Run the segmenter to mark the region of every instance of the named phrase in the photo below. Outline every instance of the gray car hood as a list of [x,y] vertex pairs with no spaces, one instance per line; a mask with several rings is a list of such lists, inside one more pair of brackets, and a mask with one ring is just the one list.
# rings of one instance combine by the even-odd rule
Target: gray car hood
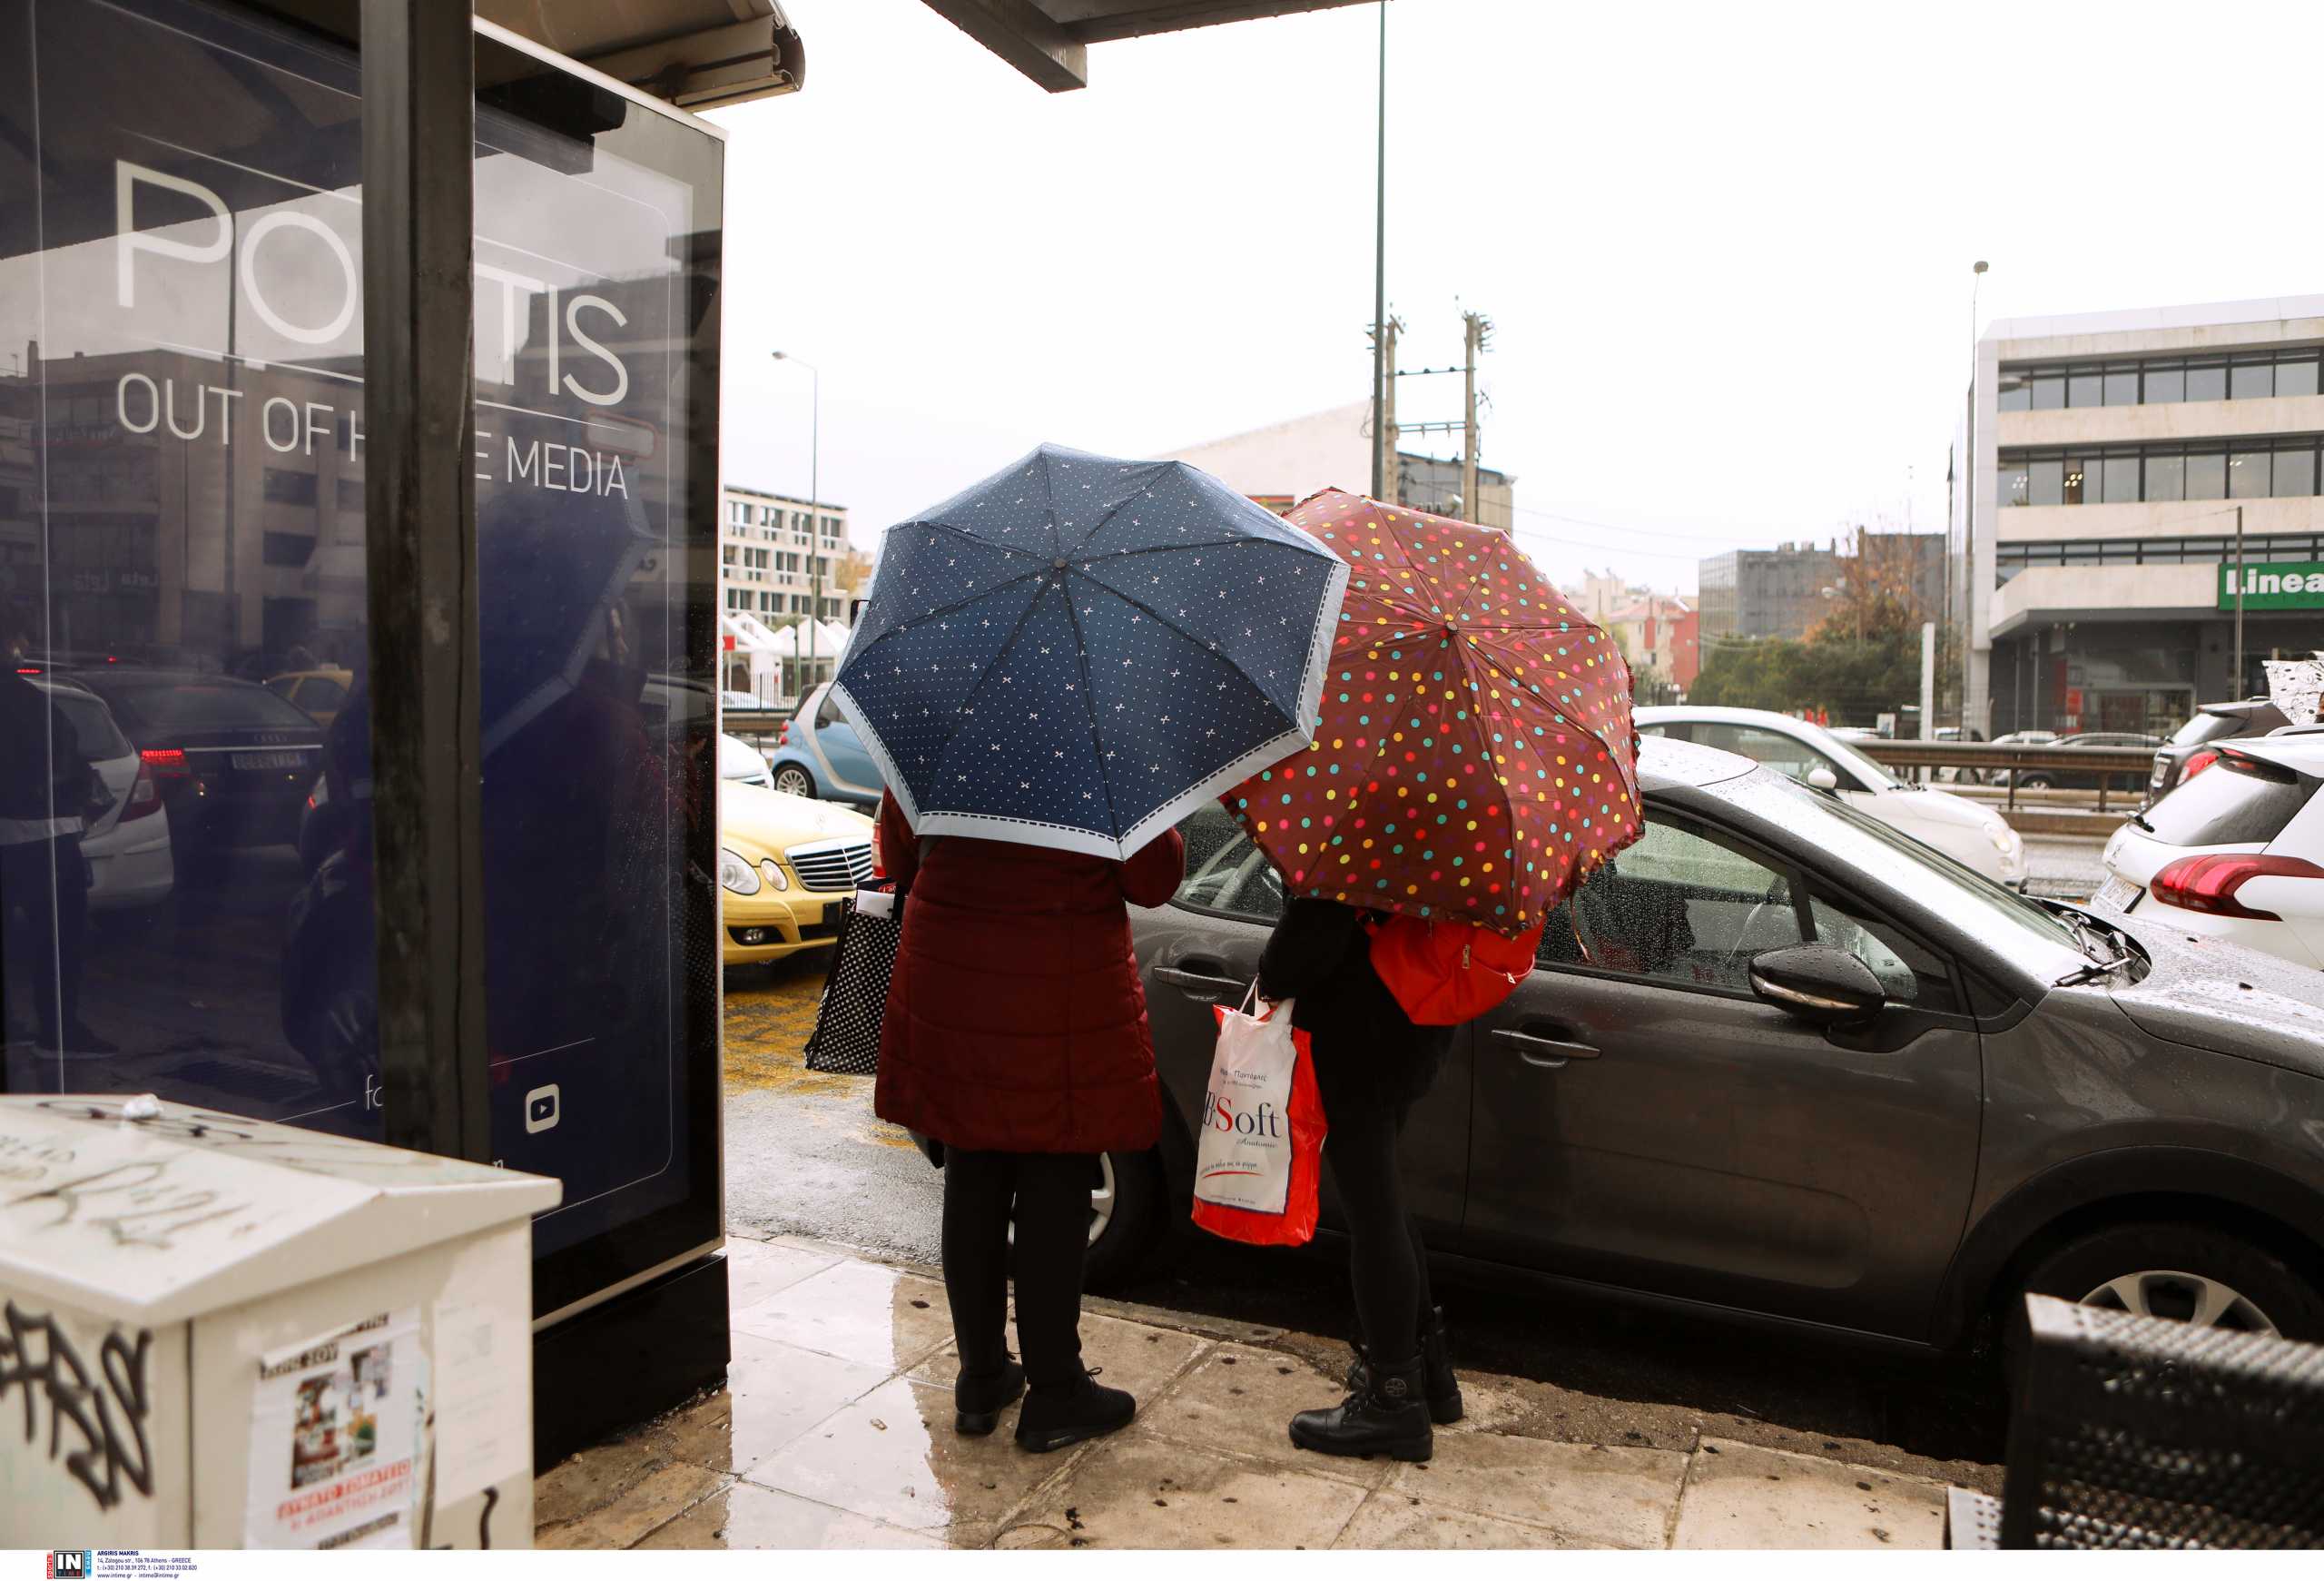
[[2113,1000],[2144,1032],[2174,1042],[2237,1055],[2309,1075],[2324,1077],[2324,972],[2295,965],[2233,944],[2194,936],[2137,916],[2117,920],[2150,952],[2152,968],[2142,982],[2112,987]]

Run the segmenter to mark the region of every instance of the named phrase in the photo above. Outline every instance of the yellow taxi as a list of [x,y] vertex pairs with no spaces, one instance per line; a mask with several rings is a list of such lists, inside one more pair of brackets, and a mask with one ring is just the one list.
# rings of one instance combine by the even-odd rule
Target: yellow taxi
[[318,726],[328,727],[343,706],[354,682],[351,671],[338,667],[320,667],[282,673],[265,680],[266,688],[308,715]]
[[723,962],[727,966],[769,963],[804,950],[828,946],[837,936],[842,904],[873,871],[873,819],[840,805],[731,780],[722,786],[722,836],[718,874],[723,893]]

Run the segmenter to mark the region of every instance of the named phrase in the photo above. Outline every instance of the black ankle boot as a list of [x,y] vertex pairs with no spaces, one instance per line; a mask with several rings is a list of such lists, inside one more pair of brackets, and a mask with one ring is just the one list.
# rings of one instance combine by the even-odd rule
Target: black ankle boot
[[[1425,1392],[1431,1421],[1439,1427],[1457,1423],[1464,1417],[1464,1404],[1450,1355],[1449,1337],[1442,1308],[1430,1308],[1423,1313],[1419,1329],[1419,1347],[1424,1372]],[[1363,1387],[1369,1358],[1362,1341],[1354,1341],[1355,1359],[1347,1374],[1346,1386],[1352,1393]]]
[[1136,1398],[1127,1391],[1104,1387],[1094,1382],[1098,1369],[1059,1386],[1035,1385],[1027,1395],[1015,1433],[1017,1445],[1033,1453],[1046,1453],[1118,1430],[1134,1419]]
[[1025,1376],[1021,1365],[1005,1356],[1002,1366],[993,1372],[976,1374],[962,1372],[955,1381],[956,1432],[965,1436],[986,1436],[996,1430],[1000,1414],[1024,1392]]
[[1433,1455],[1433,1431],[1424,1398],[1424,1368],[1416,1355],[1400,1366],[1385,1367],[1368,1360],[1361,1364],[1363,1378],[1339,1407],[1299,1413],[1290,1422],[1290,1438],[1295,1446],[1322,1453],[1350,1457],[1385,1454],[1397,1460],[1424,1462]]

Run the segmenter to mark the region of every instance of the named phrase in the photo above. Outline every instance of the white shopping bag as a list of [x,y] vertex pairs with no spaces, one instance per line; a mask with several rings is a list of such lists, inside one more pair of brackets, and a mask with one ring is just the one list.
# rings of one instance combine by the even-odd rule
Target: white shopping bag
[[1264,1018],[1247,1013],[1256,997],[1256,985],[1240,1010],[1218,1009],[1219,1025],[1209,1085],[1203,1110],[1194,1191],[1196,1201],[1266,1214],[1284,1214],[1290,1191],[1295,1151],[1290,1103],[1300,1053],[1292,1026],[1291,1001],[1279,1002]]

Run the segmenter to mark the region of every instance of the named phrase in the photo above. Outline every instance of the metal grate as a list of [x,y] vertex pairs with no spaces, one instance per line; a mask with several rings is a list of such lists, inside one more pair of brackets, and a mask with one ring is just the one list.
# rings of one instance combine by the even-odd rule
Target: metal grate
[[874,868],[869,841],[834,841],[788,848],[783,854],[806,890],[831,892],[852,890],[871,878]]
[[2059,1548],[2301,1548],[2324,1546],[2324,1347],[2029,1297],[2032,1342],[2024,1398],[2013,1421],[2003,1511],[2003,1546]]

